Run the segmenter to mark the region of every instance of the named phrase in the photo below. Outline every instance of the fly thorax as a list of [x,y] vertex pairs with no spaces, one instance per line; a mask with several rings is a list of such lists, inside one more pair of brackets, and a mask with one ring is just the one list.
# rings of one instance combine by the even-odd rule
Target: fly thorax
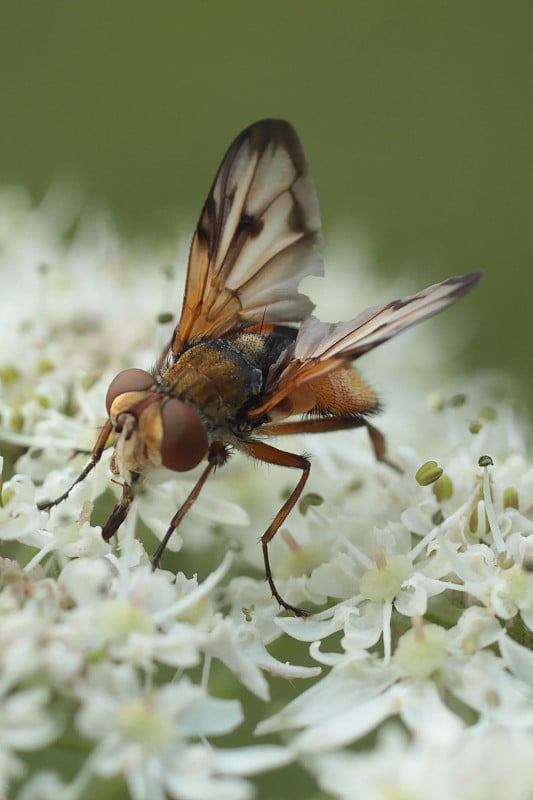
[[251,364],[247,358],[227,340],[218,339],[212,341],[198,344],[185,351],[171,367],[162,375],[162,382],[171,389],[174,396],[193,405],[208,422],[222,422],[235,415],[245,402],[260,392],[263,378],[261,370]]

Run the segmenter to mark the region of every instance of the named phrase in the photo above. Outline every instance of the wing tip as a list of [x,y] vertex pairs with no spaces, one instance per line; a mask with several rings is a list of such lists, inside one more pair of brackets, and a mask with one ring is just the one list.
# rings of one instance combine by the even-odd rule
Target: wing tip
[[486,273],[482,270],[478,270],[462,275],[455,276],[448,279],[443,282],[446,283],[459,283],[466,291],[473,287],[479,283]]

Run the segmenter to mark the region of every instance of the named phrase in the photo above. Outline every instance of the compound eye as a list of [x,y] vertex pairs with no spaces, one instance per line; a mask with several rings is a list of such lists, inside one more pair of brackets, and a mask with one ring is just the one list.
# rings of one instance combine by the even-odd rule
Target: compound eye
[[188,405],[172,397],[163,405],[162,412],[163,434],[161,448],[162,463],[167,468],[176,471],[187,471],[197,466],[207,453],[209,444],[206,429],[196,412]]
[[125,393],[146,390],[152,387],[155,382],[153,376],[145,370],[135,368],[131,368],[120,372],[110,383],[106,396],[106,408],[109,415],[111,406],[117,397]]

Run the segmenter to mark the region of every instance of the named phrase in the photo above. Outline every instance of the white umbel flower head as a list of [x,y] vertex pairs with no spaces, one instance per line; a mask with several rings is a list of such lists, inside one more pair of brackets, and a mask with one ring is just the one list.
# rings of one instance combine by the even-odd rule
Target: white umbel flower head
[[[0,331],[0,437],[2,476],[0,512],[0,795],[16,791],[21,800],[52,796],[67,800],[90,795],[98,781],[123,781],[131,798],[251,798],[264,773],[284,768],[294,800],[321,790],[338,799],[401,797],[429,800],[502,797],[529,798],[533,781],[528,756],[533,743],[533,467],[523,426],[510,404],[495,401],[494,380],[452,375],[443,357],[463,340],[447,331],[447,349],[436,334],[444,320],[429,323],[424,335],[406,334],[369,357],[365,375],[382,390],[388,410],[379,423],[399,472],[376,460],[361,430],[286,441],[287,450],[311,453],[312,472],[305,494],[271,544],[271,560],[278,588],[286,600],[311,612],[305,620],[281,613],[264,583],[258,538],[295,480],[291,470],[252,468],[246,459],[236,457],[206,486],[176,535],[161,570],[152,573],[150,556],[176,510],[190,492],[197,474],[178,476],[163,469],[149,475],[115,541],[103,542],[100,529],[120,492],[109,471],[109,452],[60,506],[40,512],[36,502],[63,493],[83,467],[105,416],[104,395],[110,380],[124,366],[150,366],[176,321],[157,323],[180,306],[180,286],[161,266],[176,259],[170,252],[129,252],[102,220],[73,220],[71,206],[54,192],[35,210],[21,193],[0,193],[0,270],[4,275]],[[362,271],[341,281],[348,291],[324,317],[354,316],[349,298],[359,296],[362,307],[386,300],[385,290]],[[58,754],[76,738],[78,758],[67,772]],[[48,769],[30,770],[28,753],[38,753]],[[185,247],[177,253],[182,277]],[[6,279],[16,264],[17,282]]]

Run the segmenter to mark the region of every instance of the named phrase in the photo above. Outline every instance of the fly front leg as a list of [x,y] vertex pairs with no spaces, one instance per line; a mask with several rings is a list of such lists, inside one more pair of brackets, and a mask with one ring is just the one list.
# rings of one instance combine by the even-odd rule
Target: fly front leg
[[85,479],[98,463],[106,446],[107,441],[113,429],[112,421],[109,418],[101,430],[95,445],[91,454],[90,460],[86,466],[67,490],[62,494],[53,500],[39,503],[37,507],[41,510],[47,510],[67,499],[73,488]]
[[123,493],[121,501],[116,504],[110,516],[102,529],[102,537],[107,543],[117,531],[120,526],[124,521],[129,511],[132,502],[134,498],[134,492],[133,487],[140,477],[139,473],[134,473],[132,479],[132,485],[125,481],[123,482]]

